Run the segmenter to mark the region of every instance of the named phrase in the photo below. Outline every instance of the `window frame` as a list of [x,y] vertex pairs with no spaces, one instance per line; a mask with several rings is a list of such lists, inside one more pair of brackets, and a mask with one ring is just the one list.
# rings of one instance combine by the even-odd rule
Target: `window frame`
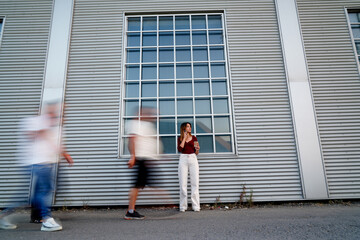
[[[148,99],[156,99],[156,108],[160,112],[160,102],[162,99],[173,100],[175,113],[171,115],[162,115],[158,112],[156,116],[156,136],[158,144],[161,137],[174,137],[176,146],[179,133],[177,118],[187,117],[192,119],[193,125],[193,132],[197,137],[202,136],[211,136],[213,152],[200,153],[201,156],[207,156],[236,155],[236,137],[235,139],[233,112],[230,69],[230,66],[225,18],[225,11],[210,11],[206,12],[201,12],[144,14],[124,13],[123,18],[123,33],[121,95],[120,101],[119,136],[119,157],[130,157],[124,148],[126,139],[130,137],[126,134],[125,124],[125,120],[138,119],[137,116],[126,116],[125,111],[125,101],[132,99],[126,97],[126,84],[131,82],[138,83],[138,96],[134,98],[140,108],[142,104],[142,100],[147,98],[141,96],[141,87],[144,82],[156,82],[157,93],[155,97],[151,97]],[[194,86],[199,79],[194,77],[194,64],[207,63],[209,77],[200,80],[208,81],[209,89],[209,95],[203,96],[196,96]],[[176,49],[180,47],[185,47],[190,49],[195,48],[205,47],[208,55],[207,61],[194,61],[193,56],[193,51],[190,51],[191,56],[190,61],[180,62],[176,62]],[[206,37],[206,44],[202,45],[194,45],[192,42],[193,39],[192,34],[192,16],[205,16],[206,25],[204,29],[196,29],[196,31],[205,31]],[[160,45],[160,33],[172,32],[172,45],[168,46],[173,49],[173,62],[160,62],[160,48],[165,48],[167,47]],[[212,129],[211,133],[195,133],[197,117],[211,117],[211,125]],[[193,113],[189,115],[178,114],[177,107],[177,103],[178,99],[191,99],[192,103]],[[216,140],[218,136],[225,136],[230,137],[231,145],[231,152],[216,152]],[[173,118],[175,127],[175,133],[167,134],[160,134],[160,119],[165,118]],[[176,76],[176,69],[178,64],[188,64],[191,66],[192,76],[190,79],[178,79]],[[197,99],[209,99],[211,111],[207,114],[202,115],[195,112],[195,107]],[[217,133],[215,129],[215,117],[225,117],[229,118],[229,132]],[[186,82],[191,81],[192,92],[192,96],[178,96],[176,92],[178,82]],[[156,65],[157,79],[142,79],[142,64],[149,65]],[[160,77],[159,66],[162,64],[171,64],[174,69],[172,78],[163,81]],[[225,80],[226,88],[226,95],[213,95],[212,86],[212,82],[217,80]],[[162,81],[174,84],[174,95],[163,97],[159,96],[160,92],[160,84]],[[223,99],[226,98],[228,108],[227,113],[214,113],[214,99]],[[190,44],[180,46],[176,44],[176,32],[181,32],[186,31],[190,33]],[[143,53],[142,50],[148,48],[156,48],[156,62],[142,62]],[[211,75],[211,64],[224,64],[225,77],[213,78]],[[133,65],[139,67],[139,75],[137,80],[126,80],[126,67]],[[143,46],[143,33],[156,32],[156,46]],[[156,30],[143,30],[143,17],[155,17],[157,20]],[[189,29],[176,29],[176,22],[175,20],[177,16],[189,16]],[[209,28],[208,23],[208,15],[221,15],[221,28]],[[222,44],[210,44],[209,39],[209,31],[222,31]],[[159,17],[168,17],[172,18],[173,24],[172,29],[166,30],[160,30],[160,26]],[[139,49],[139,60],[135,63],[127,63],[127,51],[133,49]],[[128,33],[139,33],[140,42],[138,46],[127,46]],[[140,20],[139,30],[133,31],[128,31],[128,18],[134,18],[139,16]],[[223,49],[223,60],[211,60],[210,49],[220,47]],[[170,157],[179,155],[175,145],[175,153],[163,153],[160,155]],[[156,151],[159,152],[159,143]]]
[[356,46],[356,41],[359,41],[360,43],[360,38],[355,38],[354,35],[352,28],[352,25],[359,25],[360,27],[360,21],[356,23],[351,23],[350,17],[349,13],[359,13],[360,15],[360,6],[358,7],[344,8],[348,25],[348,27],[352,44],[355,58],[356,59],[357,67],[359,75],[360,75],[360,53],[358,53]]

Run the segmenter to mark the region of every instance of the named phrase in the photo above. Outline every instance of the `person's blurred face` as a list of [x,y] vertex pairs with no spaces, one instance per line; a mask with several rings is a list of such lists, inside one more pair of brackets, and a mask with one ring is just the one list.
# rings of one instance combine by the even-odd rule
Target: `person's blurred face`
[[187,124],[185,130],[186,132],[191,133],[191,131],[192,129],[190,124]]
[[50,104],[52,105],[48,105],[46,109],[46,114],[49,118],[51,122],[51,126],[52,125],[58,124],[59,117],[58,108],[58,104]]
[[155,109],[151,108],[144,108],[143,110],[142,108],[141,115],[141,120],[151,122],[155,122],[156,120],[157,119],[153,116],[156,116],[156,112]]

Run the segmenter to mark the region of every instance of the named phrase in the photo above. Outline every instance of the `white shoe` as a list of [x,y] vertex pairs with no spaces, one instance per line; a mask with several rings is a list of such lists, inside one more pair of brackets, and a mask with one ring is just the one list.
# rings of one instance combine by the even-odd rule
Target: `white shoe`
[[55,222],[56,221],[52,218],[48,218],[47,220],[46,218],[46,221],[42,223],[41,231],[47,231],[49,232],[62,230],[62,226]]
[[17,225],[13,224],[6,220],[5,216],[4,218],[0,218],[0,229],[8,230],[12,229],[16,229],[17,227]]

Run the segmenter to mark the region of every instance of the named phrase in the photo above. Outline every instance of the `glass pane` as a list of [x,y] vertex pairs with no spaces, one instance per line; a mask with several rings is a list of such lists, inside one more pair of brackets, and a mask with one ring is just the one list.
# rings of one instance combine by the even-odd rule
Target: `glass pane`
[[167,46],[175,44],[173,42],[173,33],[171,32],[162,32],[160,33],[159,34],[159,46]]
[[128,146],[129,139],[127,138],[123,138],[123,154],[126,155],[130,155],[129,151]]
[[157,70],[156,65],[143,65],[142,68],[142,77],[143,81],[145,79],[157,79]]
[[353,25],[352,27],[353,37],[356,38],[360,38],[360,25]]
[[232,148],[231,137],[229,136],[215,136],[216,153],[217,152],[232,152]]
[[197,136],[198,142],[199,142],[200,150],[199,152],[202,153],[212,153],[214,152],[213,145],[213,137],[211,136]]
[[360,13],[349,13],[349,18],[351,23],[356,23],[360,22]]
[[159,68],[159,78],[162,79],[174,79],[174,66],[172,65],[160,65]]
[[142,56],[142,62],[157,62],[157,53],[156,48],[151,48],[153,49],[143,49]]
[[210,100],[211,99],[196,99],[195,102],[195,110],[196,114],[209,114],[211,113]]
[[[142,105],[141,105],[144,109],[144,107],[149,108],[157,109],[157,104],[156,100],[142,100]],[[156,111],[154,111],[154,114],[156,114]]]
[[139,101],[137,100],[127,100],[129,101],[125,101],[125,116],[134,116],[138,113],[139,107]]
[[139,80],[139,66],[137,65],[135,66],[127,66],[126,69],[126,80]]
[[215,133],[226,133],[230,132],[230,122],[229,117],[214,117],[214,123]]
[[214,63],[212,64],[211,65],[211,76],[214,77],[226,77],[225,64],[221,63]]
[[212,15],[208,16],[208,28],[222,28],[222,26],[221,15]]
[[213,80],[212,83],[212,91],[213,95],[227,95],[227,88],[226,81],[224,80]]
[[[160,118],[159,123],[159,133],[162,134],[175,134],[175,118]],[[167,145],[165,144],[167,143],[163,142],[164,145]]]
[[191,123],[192,129],[194,126],[194,121],[192,117],[178,117],[177,120],[177,132],[179,136],[180,134],[180,127],[182,123],[187,122]]
[[206,17],[204,16],[192,16],[192,29],[206,29]]
[[159,29],[162,30],[172,30],[173,28],[173,18],[172,16],[168,17],[166,16],[162,16],[164,17],[159,17]]
[[191,66],[190,64],[177,64],[176,67],[176,76],[178,79],[183,78],[190,78],[192,77]]
[[149,83],[142,83],[142,91],[141,96],[144,97],[157,97],[157,87],[156,82],[153,82]]
[[140,46],[140,34],[138,33],[128,33],[127,40],[127,46],[130,47],[136,46]]
[[159,96],[162,97],[174,96],[174,83],[168,82],[160,82],[159,85]]
[[222,47],[210,47],[210,60],[225,60],[224,55],[224,48]]
[[229,113],[228,104],[228,103],[227,99],[214,99],[213,102],[213,108],[214,114],[223,113]]
[[172,136],[170,137],[161,137],[161,139],[163,143],[163,153],[166,154],[175,154],[176,152],[176,137]]
[[140,31],[140,17],[131,17],[129,18],[128,19],[128,31]]
[[209,81],[195,81],[194,86],[195,96],[205,96],[203,95],[207,96],[210,95],[210,86]]
[[139,63],[140,61],[140,49],[128,49],[127,52],[127,63]]
[[143,39],[142,46],[157,46],[157,40],[156,33],[143,33]]
[[191,53],[190,48],[176,48],[176,61],[180,62],[183,61],[191,61]]
[[208,64],[194,64],[194,77],[197,78],[208,78],[209,76],[209,69]]
[[189,17],[190,16],[176,16],[175,19],[175,27],[177,30],[180,29],[188,29],[190,28]]
[[143,30],[157,30],[157,17],[143,17]]
[[194,60],[192,61],[208,61],[208,54],[207,47],[194,47],[193,50],[193,58]]
[[192,96],[192,83],[190,82],[177,82],[177,96]]
[[124,124],[125,134],[131,134],[130,131],[131,131],[130,126],[130,124],[135,120],[132,118],[130,119],[126,119],[124,120]]
[[360,41],[355,41],[356,48],[357,52],[357,54],[360,54]]
[[140,96],[139,95],[139,84],[137,83],[126,83],[126,92],[125,94],[127,98],[136,97]]
[[192,34],[192,44],[195,45],[202,45],[207,44],[207,42],[206,31],[193,31]]
[[222,31],[209,31],[209,44],[223,44],[223,36]]
[[174,115],[175,113],[175,101],[173,100],[160,100],[159,104],[160,106],[160,115]]
[[160,48],[159,50],[159,54],[160,62],[174,62],[174,49],[172,48]]
[[212,122],[211,117],[197,117],[196,120],[196,133],[212,133]]
[[178,100],[177,103],[177,112],[179,115],[182,114],[193,114],[193,101],[191,100]]
[[188,32],[176,32],[176,45],[190,45],[190,32],[186,31]]

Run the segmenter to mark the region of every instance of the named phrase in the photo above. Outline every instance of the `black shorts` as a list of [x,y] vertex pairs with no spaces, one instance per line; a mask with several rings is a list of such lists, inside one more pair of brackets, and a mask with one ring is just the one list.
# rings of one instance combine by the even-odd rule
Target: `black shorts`
[[150,160],[142,158],[136,158],[136,164],[135,162],[136,167],[135,186],[133,187],[138,188],[144,188],[145,186],[149,186],[151,181],[150,182],[150,177],[152,173],[152,170],[150,166]]

